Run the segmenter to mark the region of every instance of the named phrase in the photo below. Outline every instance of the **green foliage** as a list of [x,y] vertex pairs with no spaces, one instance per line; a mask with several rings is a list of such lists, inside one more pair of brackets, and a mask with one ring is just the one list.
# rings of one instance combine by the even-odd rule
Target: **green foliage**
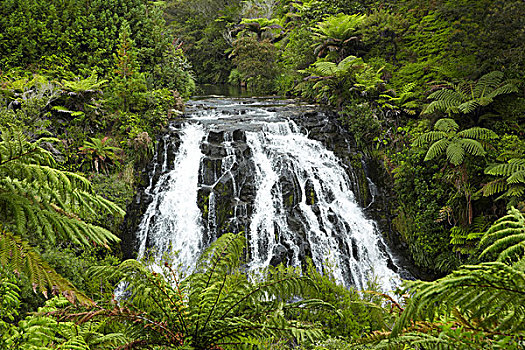
[[418,107],[418,103],[413,100],[417,95],[417,93],[413,91],[416,86],[416,83],[409,83],[401,88],[399,92],[393,91],[392,96],[389,94],[380,94],[379,96],[378,103],[383,107],[390,109],[394,111],[401,111],[409,115],[416,115],[416,111]]
[[246,31],[255,33],[259,41],[266,39],[270,41],[276,40],[279,34],[280,30],[283,29],[279,23],[280,21],[277,19],[269,19],[264,17],[262,18],[246,18],[242,19],[238,27]]
[[54,292],[59,291],[73,303],[76,299],[83,303],[90,303],[91,299],[78,290],[67,280],[60,275],[45,261],[36,253],[31,245],[20,237],[15,235],[0,228],[0,260],[3,266],[9,270],[18,273],[16,274],[24,273],[28,275],[34,292],[42,292],[47,298],[48,292],[48,288]]
[[91,138],[91,141],[84,141],[84,145],[79,149],[81,153],[85,155],[88,160],[92,163],[93,168],[98,174],[99,168],[107,174],[107,170],[108,164],[115,163],[119,158],[117,153],[122,151],[119,147],[111,146],[112,140],[107,137],[101,139],[95,138]]
[[[338,62],[347,56],[356,54],[357,44],[359,41],[359,30],[366,16],[356,14],[352,15],[339,14],[339,15],[328,17],[324,21],[317,24],[313,31],[319,43],[315,49],[315,53],[320,57],[328,56]],[[328,52],[334,52],[334,54],[328,54]]]
[[[60,1],[56,0],[40,1],[21,1],[3,0],[0,5],[0,53],[2,70],[18,67],[24,68],[31,65],[61,75],[64,69],[85,75],[95,69],[100,73],[109,73],[112,68],[112,56],[117,50],[119,31],[125,21],[129,23],[133,39],[138,47],[137,57],[141,66],[147,71],[151,71],[155,65],[162,61],[163,54],[171,44],[171,39],[160,9],[147,0],[104,0]],[[41,66],[47,62],[53,62],[53,67]],[[66,67],[60,66],[59,61],[68,63]]]
[[322,273],[316,270],[310,260],[307,267],[307,274],[312,280],[315,286],[304,295],[311,298],[320,299],[333,305],[336,309],[338,313],[335,313],[331,310],[305,310],[299,313],[299,318],[305,321],[318,323],[322,325],[323,329],[330,337],[346,339],[359,339],[365,334],[373,331],[380,330],[389,325],[391,320],[390,313],[381,307],[385,301],[384,296],[377,292],[363,292],[352,289],[348,289],[343,286],[336,283],[328,270]]
[[319,101],[327,102],[332,105],[340,109],[344,100],[358,96],[362,93],[372,91],[378,88],[382,81],[379,77],[380,72],[368,65],[360,58],[353,56],[348,56],[338,63],[326,61],[321,59],[317,61],[305,70],[300,72],[308,75],[301,84],[297,85],[297,90],[302,92],[303,97],[313,98]]
[[20,237],[29,237],[33,240],[45,239],[51,242],[66,241],[85,246],[95,244],[107,247],[111,243],[120,240],[107,230],[81,220],[95,214],[97,210],[105,210],[108,214],[123,215],[122,209],[105,199],[94,194],[88,180],[76,174],[56,169],[56,163],[50,152],[40,146],[46,139],[31,143],[27,141],[22,133],[3,129],[0,144],[0,215],[6,228],[13,230],[18,235],[13,235],[7,232],[2,233],[1,256],[2,262],[10,267],[12,271],[23,271],[28,273],[35,290],[46,291],[46,287],[54,287],[62,291],[70,291],[74,288],[50,268],[33,250],[29,243]]
[[515,205],[524,200],[525,194],[525,158],[511,158],[506,163],[489,165],[485,170],[485,173],[491,175],[500,177],[500,179],[495,180],[484,185],[483,190],[484,196],[489,196],[506,191],[497,199],[505,198],[509,198],[509,205]]
[[[130,327],[128,333],[131,338],[129,345],[177,347],[183,344],[198,349],[208,349],[227,345],[243,344],[253,338],[261,340],[270,337],[289,339],[296,339],[301,342],[313,341],[321,336],[321,330],[286,317],[294,314],[299,310],[332,308],[328,304],[316,299],[297,299],[306,289],[312,287],[308,278],[298,276],[294,271],[282,269],[268,271],[259,278],[255,275],[250,278],[244,273],[241,265],[244,245],[244,237],[233,234],[224,234],[201,256],[193,273],[181,281],[176,271],[167,263],[163,266],[163,273],[151,272],[140,263],[133,260],[124,261],[117,269],[110,270],[109,278],[119,277],[126,285],[126,293],[119,306],[112,306],[108,309],[96,309],[82,313],[74,313],[72,317],[80,317],[81,322],[102,316],[127,321]],[[108,268],[96,268],[95,275],[108,275]]]
[[503,81],[504,74],[498,71],[494,71],[483,76],[476,82],[465,81],[459,84],[452,84],[449,88],[445,88],[435,91],[427,97],[433,100],[422,113],[432,113],[436,111],[446,112],[450,115],[459,113],[468,114],[492,103],[497,96],[517,92],[517,87],[511,82],[507,81]]
[[291,30],[287,38],[288,40],[282,54],[282,59],[286,65],[295,70],[300,70],[305,69],[313,63],[317,59],[311,48],[315,42],[307,26],[301,27],[295,28]]
[[126,339],[122,333],[115,332],[111,332],[106,321],[98,322],[88,322],[82,325],[79,325],[72,322],[59,322],[49,315],[57,312],[58,308],[63,308],[69,305],[68,300],[61,298],[53,298],[47,302],[44,307],[39,308],[38,313],[34,315],[27,316],[24,320],[20,321],[17,327],[13,327],[11,334],[5,334],[3,338],[6,350],[16,349],[29,350],[57,349],[80,350],[104,350],[114,349],[118,346],[125,343]]
[[492,131],[485,128],[475,127],[457,132],[460,126],[452,119],[448,118],[444,118],[437,121],[434,126],[434,130],[423,134],[414,141],[413,146],[420,147],[425,144],[430,143],[428,150],[425,157],[425,161],[431,160],[445,153],[448,161],[455,166],[462,164],[466,154],[477,156],[485,155],[485,151],[481,141],[497,138],[497,135]]
[[497,254],[497,261],[503,262],[516,265],[519,269],[523,270],[523,265],[525,262],[525,218],[517,209],[511,208],[506,216],[499,219],[494,223],[480,242],[480,246],[485,247],[479,258],[490,257]]
[[255,90],[267,91],[272,90],[272,82],[278,72],[276,65],[277,53],[275,46],[267,40],[258,41],[256,38],[246,37],[241,37],[233,43],[234,48],[233,53],[234,56],[233,61],[244,80],[249,86]]
[[20,234],[26,234],[30,232],[36,237],[45,237],[53,242],[58,238],[70,240],[74,243],[88,245],[92,243],[106,246],[110,242],[119,241],[113,234],[101,228],[84,222],[77,218],[94,214],[96,209],[102,209],[112,214],[123,215],[123,210],[101,197],[94,195],[88,180],[74,173],[59,170],[55,168],[56,164],[50,152],[41,147],[41,143],[48,140],[42,139],[34,143],[27,142],[23,134],[19,132],[3,129],[0,144],[0,172],[2,176],[0,198],[2,219],[5,224],[13,225]]
[[431,321],[435,318],[437,310],[446,310],[452,313],[460,323],[474,331],[484,332],[488,335],[495,335],[499,332],[509,335],[523,331],[525,324],[525,315],[523,310],[525,279],[525,274],[519,270],[499,262],[492,262],[478,265],[466,266],[439,280],[432,282],[425,282],[419,281],[406,283],[412,294],[410,301],[393,330],[393,335],[399,334],[402,328],[408,324],[409,320],[418,318]]

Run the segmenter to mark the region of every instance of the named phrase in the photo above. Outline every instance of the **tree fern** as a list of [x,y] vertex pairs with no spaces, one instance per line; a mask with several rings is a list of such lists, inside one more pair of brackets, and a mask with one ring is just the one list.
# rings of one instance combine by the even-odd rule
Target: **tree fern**
[[121,277],[122,283],[126,283],[126,297],[120,300],[120,306],[113,308],[97,309],[75,314],[82,322],[97,317],[111,317],[130,321],[130,336],[136,341],[145,340],[140,346],[178,346],[183,344],[190,345],[197,349],[211,349],[225,345],[242,344],[245,338],[265,338],[274,336],[288,339],[292,338],[313,340],[321,337],[321,331],[309,325],[291,320],[285,316],[293,313],[293,309],[314,308],[330,308],[328,304],[318,300],[310,299],[291,301],[293,297],[299,296],[310,280],[299,276],[291,270],[278,269],[270,271],[264,279],[247,278],[241,266],[244,244],[244,237],[232,234],[225,234],[214,243],[199,259],[194,273],[182,281],[178,280],[177,273],[166,263],[163,274],[148,271],[144,266],[136,261],[126,261],[117,268],[110,269],[98,268],[92,269],[95,275],[106,275],[110,278]]
[[422,113],[433,113],[437,111],[445,112],[450,115],[459,113],[466,114],[472,113],[481,107],[486,106],[493,102],[496,97],[500,95],[512,93],[519,91],[513,82],[503,80],[504,76],[502,72],[494,71],[483,76],[476,82],[467,81],[460,84],[450,84],[446,88],[438,90],[429,95],[428,98],[433,100]]
[[458,132],[459,126],[453,119],[448,118],[444,118],[437,121],[434,126],[434,130],[421,135],[413,142],[413,146],[420,147],[431,142],[425,157],[426,161],[431,160],[445,153],[447,160],[455,166],[462,164],[466,155],[468,154],[476,156],[480,156],[485,154],[484,146],[479,142],[482,141],[497,138],[497,135],[489,129],[476,127]]
[[314,51],[320,57],[324,55],[329,51],[338,51],[339,57],[344,57],[347,55],[344,51],[346,46],[353,41],[358,42],[358,30],[366,17],[363,15],[355,14],[351,15],[339,14],[339,15],[328,17],[322,22],[318,23],[316,27],[313,28],[314,34],[318,39],[319,43],[316,46]]

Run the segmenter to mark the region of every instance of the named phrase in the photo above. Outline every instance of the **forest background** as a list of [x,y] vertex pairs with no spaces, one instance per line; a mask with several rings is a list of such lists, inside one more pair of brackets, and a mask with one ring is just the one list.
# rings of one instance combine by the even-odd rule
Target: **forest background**
[[[524,120],[525,4],[518,0],[351,1],[193,0],[80,0],[2,0],[0,8],[0,233],[0,319],[0,346],[7,348],[182,348],[187,345],[199,349],[226,348],[246,344],[249,349],[302,347],[322,349],[362,348],[520,348],[524,342],[525,152]],[[237,262],[242,243],[229,236],[210,248],[209,260],[228,238],[234,243],[221,271],[201,270],[207,281],[204,288],[198,274],[181,282],[167,263],[165,280],[132,262],[121,262],[120,226],[126,207],[143,178],[145,166],[152,156],[156,137],[183,109],[184,99],[192,95],[199,84],[235,84],[256,93],[300,97],[322,104],[336,113],[341,123],[353,134],[361,150],[384,165],[384,178],[392,193],[392,225],[411,264],[432,282],[407,282],[403,304],[376,292],[366,293],[345,290],[306,266],[303,278],[290,271],[270,272],[264,288],[242,279]],[[117,311],[111,303],[111,293],[120,277],[140,285],[128,305]],[[236,319],[216,320],[218,304],[234,301]],[[280,285],[271,291],[285,305],[274,305],[252,291]],[[290,297],[301,294],[306,302],[298,313]],[[211,288],[215,279],[237,293]],[[198,309],[197,299],[216,301]],[[119,266],[112,269],[96,269],[98,265]],[[278,283],[271,279],[285,275]]]

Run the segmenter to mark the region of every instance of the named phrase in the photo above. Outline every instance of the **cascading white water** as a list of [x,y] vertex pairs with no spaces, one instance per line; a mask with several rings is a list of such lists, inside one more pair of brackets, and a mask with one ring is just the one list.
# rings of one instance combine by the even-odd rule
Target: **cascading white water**
[[290,263],[294,265],[298,264],[298,253],[300,248],[295,244],[294,234],[287,225],[282,197],[279,187],[280,174],[291,172],[297,180],[301,193],[301,200],[298,207],[304,219],[304,226],[313,261],[317,267],[328,266],[338,281],[348,286],[353,285],[361,289],[365,288],[367,281],[375,277],[385,291],[393,290],[399,281],[399,276],[387,266],[387,255],[378,247],[383,244],[373,222],[367,219],[358,205],[350,188],[350,180],[339,160],[319,142],[310,139],[298,132],[294,122],[267,123],[260,133],[247,132],[247,141],[253,151],[253,158],[257,168],[256,178],[258,190],[249,236],[249,242],[252,259],[249,265],[253,268],[266,267],[269,263],[273,247],[278,244],[279,235],[294,251],[294,257]]
[[157,263],[162,259],[163,255],[177,253],[175,260],[184,269],[191,269],[203,248],[201,214],[197,204],[198,175],[202,156],[200,145],[201,141],[205,135],[204,128],[200,125],[192,123],[184,126],[180,132],[181,138],[181,143],[173,165],[165,163],[164,171],[154,188],[149,190],[153,198],[153,202],[149,206],[139,226],[137,237],[140,243],[138,255],[139,259],[146,256],[148,247],[153,254]]
[[[355,199],[351,189],[352,183],[340,160],[320,143],[301,133],[297,125],[258,105],[247,110],[226,110],[233,107],[247,108],[239,103],[222,101],[219,108],[205,108],[195,111],[188,122],[179,127],[180,144],[172,164],[167,163],[168,157],[164,155],[161,174],[156,184],[146,189],[152,198],[138,229],[139,257],[148,256],[148,248],[158,263],[163,254],[178,251],[175,261],[189,272],[210,239],[215,239],[219,233],[220,220],[224,220],[224,211],[218,216],[218,208],[231,208],[228,221],[237,222],[237,216],[243,217],[250,213],[247,223],[231,225],[245,231],[248,244],[248,268],[254,271],[274,263],[276,255],[280,256],[279,260],[293,266],[300,266],[306,255],[310,255],[317,269],[328,269],[340,283],[362,289],[367,287],[367,282],[374,278],[384,292],[393,291],[399,282],[399,276],[389,268],[388,261],[392,259],[373,221],[367,219]],[[216,174],[204,176],[203,147],[208,149],[213,146],[221,149],[207,160],[217,168]],[[243,157],[249,158],[251,173],[246,175],[241,184],[237,181],[235,173],[243,161]],[[206,205],[202,213],[197,204],[199,191],[207,190]],[[226,182],[232,189],[228,199],[215,191],[218,184],[224,187]],[[242,128],[245,141],[234,140],[231,135],[234,128]],[[250,180],[254,187],[253,196],[246,195],[242,187]],[[222,138],[208,142],[210,130],[223,133]],[[238,142],[244,142],[249,152],[238,152]],[[290,215],[294,215],[295,225],[290,224]],[[289,186],[294,188],[291,196]]]

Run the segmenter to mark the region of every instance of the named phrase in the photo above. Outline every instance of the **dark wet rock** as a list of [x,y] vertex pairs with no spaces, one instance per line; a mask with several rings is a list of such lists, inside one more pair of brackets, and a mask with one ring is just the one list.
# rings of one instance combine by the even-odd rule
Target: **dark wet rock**
[[224,131],[209,131],[207,139],[208,142],[213,143],[222,143],[224,140]]
[[286,263],[287,261],[288,251],[289,251],[286,247],[281,244],[277,244],[274,248],[272,252],[272,258],[270,262],[271,267],[272,266],[276,266],[282,263]]

